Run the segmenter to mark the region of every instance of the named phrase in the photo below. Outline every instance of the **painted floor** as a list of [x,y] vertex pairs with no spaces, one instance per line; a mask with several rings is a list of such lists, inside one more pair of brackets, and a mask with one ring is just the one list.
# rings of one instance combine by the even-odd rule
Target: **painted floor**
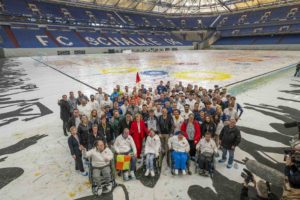
[[[86,95],[94,93],[93,88],[101,87],[106,91],[110,91],[115,84],[134,86],[136,72],[140,73],[142,81],[147,87],[153,86],[161,80],[170,80],[172,84],[176,81],[182,80],[184,84],[191,83],[210,88],[217,84],[221,86],[229,85],[253,77],[276,70],[283,69],[266,77],[253,80],[230,87],[230,91],[237,95],[238,102],[242,104],[245,109],[244,115],[238,124],[242,131],[243,140],[236,153],[236,158],[239,162],[246,156],[257,160],[280,171],[283,165],[283,149],[288,146],[288,142],[296,130],[292,129],[287,130],[282,127],[282,122],[297,120],[300,113],[299,107],[300,99],[300,80],[293,77],[293,69],[284,69],[300,61],[300,52],[274,51],[209,51],[188,51],[149,53],[114,54],[22,58],[6,59],[0,61],[1,92],[0,97],[0,194],[1,200],[34,199],[92,199],[87,178],[76,174],[67,144],[67,138],[62,134],[57,101],[62,95],[72,91],[82,90]],[[164,162],[161,174],[154,188],[150,188],[143,185],[140,180],[128,182],[124,184],[130,200],[141,199],[200,199],[235,199],[242,179],[240,175],[243,165],[238,163],[236,168],[229,170],[223,165],[217,164],[216,176],[212,179],[196,175],[181,177],[173,177]],[[126,199],[125,192],[120,186],[114,192],[102,199]],[[33,84],[37,86],[31,88],[28,84]]]

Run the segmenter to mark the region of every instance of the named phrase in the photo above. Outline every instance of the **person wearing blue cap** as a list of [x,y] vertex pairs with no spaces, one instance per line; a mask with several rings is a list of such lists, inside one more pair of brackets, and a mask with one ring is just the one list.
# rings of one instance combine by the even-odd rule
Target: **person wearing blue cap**
[[172,169],[174,169],[175,176],[176,175],[178,175],[179,171],[180,170],[181,170],[183,175],[186,175],[186,173],[188,154],[190,150],[190,148],[189,144],[187,140],[184,136],[184,132],[182,131],[177,131],[174,136],[173,136],[168,140],[168,144],[169,148],[171,151],[172,165]]

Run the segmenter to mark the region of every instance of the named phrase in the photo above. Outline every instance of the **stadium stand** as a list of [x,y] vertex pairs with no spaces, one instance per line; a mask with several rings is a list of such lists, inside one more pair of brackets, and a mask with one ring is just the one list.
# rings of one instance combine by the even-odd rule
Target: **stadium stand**
[[230,13],[218,14],[203,16],[185,16],[167,15],[156,13],[142,13],[130,11],[106,9],[106,10],[88,7],[81,7],[75,5],[52,3],[34,0],[0,0],[0,12],[1,18],[5,23],[1,23],[0,34],[0,42],[1,48],[40,48],[81,47],[85,48],[90,47],[125,47],[148,46],[193,46],[193,42],[203,42],[200,40],[185,40],[186,33],[174,35],[173,31],[195,31],[202,30],[211,31],[207,35],[211,37],[217,35],[211,33],[218,33],[220,38],[211,45],[215,46],[226,45],[253,45],[300,44],[298,37],[300,33],[300,4],[269,8],[260,8],[256,10],[248,10]]

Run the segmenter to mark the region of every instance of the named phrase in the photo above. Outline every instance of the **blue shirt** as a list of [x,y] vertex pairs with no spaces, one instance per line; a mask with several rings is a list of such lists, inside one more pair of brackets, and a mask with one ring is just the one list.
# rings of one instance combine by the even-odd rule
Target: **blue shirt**
[[162,85],[158,85],[157,88],[158,94],[160,94],[164,92],[167,92],[167,88],[166,87]]

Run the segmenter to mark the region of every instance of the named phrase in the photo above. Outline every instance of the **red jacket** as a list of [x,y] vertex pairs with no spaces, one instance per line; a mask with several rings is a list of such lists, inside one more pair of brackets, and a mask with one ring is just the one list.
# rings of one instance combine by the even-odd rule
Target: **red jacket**
[[147,133],[148,135],[148,130],[143,120],[141,120],[140,123],[140,135],[138,132],[138,128],[137,121],[133,121],[131,124],[130,131],[130,135],[133,137],[134,141],[138,141],[140,140],[142,141],[145,137]]
[[[200,125],[195,119],[194,122],[194,127],[195,131],[194,138],[194,144],[197,144],[199,141],[201,137],[201,132]],[[186,131],[187,129],[187,127],[188,121],[184,121],[186,122],[183,122],[181,126],[181,130],[184,132],[184,136],[188,139],[188,135]]]

